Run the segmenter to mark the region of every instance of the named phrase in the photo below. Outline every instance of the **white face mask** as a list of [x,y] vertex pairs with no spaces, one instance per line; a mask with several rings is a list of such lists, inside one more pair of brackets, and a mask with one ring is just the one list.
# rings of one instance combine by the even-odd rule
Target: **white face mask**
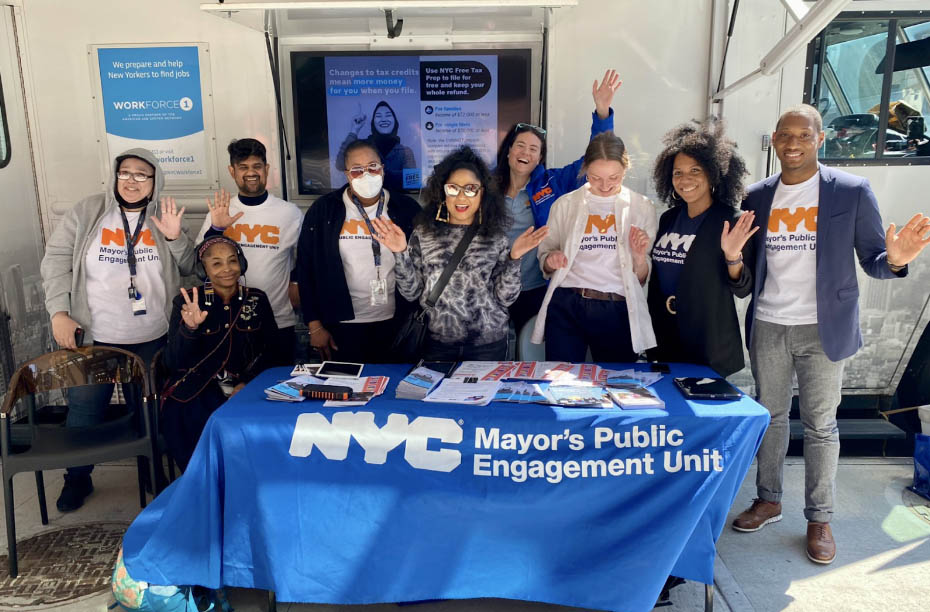
[[362,198],[366,199],[374,197],[381,193],[383,182],[383,176],[366,173],[360,177],[351,180],[351,187],[355,194]]

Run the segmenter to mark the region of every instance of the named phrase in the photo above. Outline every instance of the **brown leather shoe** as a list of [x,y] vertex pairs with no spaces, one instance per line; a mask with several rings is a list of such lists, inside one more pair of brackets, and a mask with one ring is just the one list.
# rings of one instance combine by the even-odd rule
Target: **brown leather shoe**
[[829,523],[808,522],[807,533],[807,555],[810,560],[816,563],[825,564],[829,564],[834,561],[836,553],[835,543]]
[[732,525],[733,529],[742,532],[754,532],[759,530],[767,524],[777,522],[782,519],[781,508],[780,502],[770,502],[760,499],[755,499],[749,508],[737,516]]

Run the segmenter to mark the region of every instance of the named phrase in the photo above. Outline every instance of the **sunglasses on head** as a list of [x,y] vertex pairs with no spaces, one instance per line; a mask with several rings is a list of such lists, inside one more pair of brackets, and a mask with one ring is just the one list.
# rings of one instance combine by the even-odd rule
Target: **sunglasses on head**
[[384,166],[378,162],[373,162],[365,166],[355,166],[349,169],[348,172],[351,178],[359,178],[366,173],[374,175],[381,175]]
[[526,123],[516,123],[516,130],[529,130],[533,132],[542,138],[545,138],[547,131],[543,128],[532,124]]
[[444,184],[444,190],[447,196],[451,197],[455,197],[462,193],[467,197],[474,197],[478,195],[483,187],[477,184],[469,184],[462,186],[454,184]]

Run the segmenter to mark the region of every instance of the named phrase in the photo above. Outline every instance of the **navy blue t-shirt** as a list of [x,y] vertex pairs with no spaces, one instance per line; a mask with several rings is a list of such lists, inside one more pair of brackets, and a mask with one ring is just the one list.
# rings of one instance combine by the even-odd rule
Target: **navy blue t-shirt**
[[688,216],[686,206],[679,206],[677,217],[664,234],[657,237],[652,250],[653,274],[658,275],[659,288],[664,296],[674,295],[677,289],[677,285],[686,256],[703,221],[707,215],[706,211],[693,218]]

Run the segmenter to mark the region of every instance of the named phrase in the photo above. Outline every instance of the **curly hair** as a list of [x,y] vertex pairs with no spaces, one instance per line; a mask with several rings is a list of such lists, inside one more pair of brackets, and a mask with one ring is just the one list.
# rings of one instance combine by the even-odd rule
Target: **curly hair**
[[444,207],[446,198],[444,187],[450,175],[457,170],[464,169],[471,171],[477,176],[482,187],[480,207],[481,215],[481,225],[479,235],[489,236],[507,231],[512,221],[504,199],[498,189],[496,182],[487,165],[475,151],[466,145],[452,152],[436,165],[421,195],[421,199],[425,204],[423,210],[416,220],[416,225],[429,231],[439,230],[447,226],[445,222],[435,220],[440,207]]
[[694,120],[678,126],[667,132],[663,138],[664,148],[656,159],[653,174],[657,196],[671,206],[681,205],[682,200],[675,197],[675,191],[672,182],[674,162],[677,155],[682,153],[695,159],[703,169],[713,190],[713,202],[737,209],[744,195],[744,180],[748,173],[745,162],[738,153],[736,143],[725,136],[723,123],[715,119],[709,119],[702,122]]

